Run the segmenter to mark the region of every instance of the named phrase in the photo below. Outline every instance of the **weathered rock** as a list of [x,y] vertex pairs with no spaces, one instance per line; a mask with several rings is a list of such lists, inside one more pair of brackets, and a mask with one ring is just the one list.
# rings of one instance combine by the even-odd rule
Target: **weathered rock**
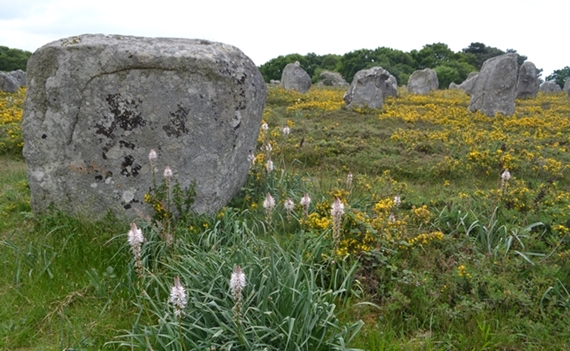
[[288,90],[295,90],[302,93],[306,92],[310,89],[312,82],[310,77],[304,69],[300,66],[299,62],[296,62],[292,64],[287,64],[283,70],[282,74],[281,83],[282,87]]
[[468,76],[466,80],[460,84],[457,88],[464,91],[469,95],[471,95],[475,86],[479,72],[471,72]]
[[278,85],[280,84],[280,80],[272,80],[274,79],[270,80],[270,84],[274,85]]
[[433,69],[428,68],[414,71],[409,78],[407,86],[409,91],[416,94],[424,95],[433,90],[438,90],[439,85],[437,74]]
[[555,81],[544,81],[539,87],[539,91],[545,93],[558,93],[562,91],[562,90],[558,84],[557,85]]
[[347,86],[349,85],[344,79],[338,72],[333,72],[325,70],[319,75],[319,81],[318,85],[325,86],[331,86],[335,87],[340,86]]
[[41,213],[51,204],[62,210],[96,219],[111,211],[120,217],[133,218],[138,209],[148,214],[149,207],[144,202],[144,196],[153,184],[153,173],[147,156],[152,148],[159,154],[156,163],[157,182],[161,182],[164,167],[169,165],[174,174],[172,181],[177,181],[183,189],[196,182],[196,197],[193,209],[200,213],[212,213],[221,207],[240,190],[249,172],[248,154],[256,145],[266,93],[266,86],[255,64],[237,48],[229,45],[201,40],[92,35],[85,35],[56,41],[39,48],[28,61],[28,88],[23,117],[24,155],[27,163],[32,209]]
[[343,98],[348,108],[368,107],[374,109],[381,108],[385,97],[392,96],[397,96],[397,83],[396,78],[387,71],[381,67],[373,67],[369,69],[361,70],[356,73],[350,86]]
[[0,91],[11,93],[16,92],[20,86],[16,78],[15,78],[11,75],[8,73],[0,72]]
[[532,98],[536,97],[539,87],[539,83],[538,72],[535,65],[532,62],[526,61],[520,66],[518,77],[515,98],[519,98],[523,99]]
[[564,91],[570,96],[570,78],[567,78],[564,85],[563,90]]
[[20,70],[16,70],[16,71],[9,72],[9,76],[10,75],[16,79],[20,87],[25,86],[26,86],[26,74],[24,71]]
[[489,116],[494,116],[497,112],[506,115],[513,115],[515,108],[515,95],[518,67],[516,54],[510,53],[490,58],[484,62],[480,72],[477,76],[471,95],[469,110],[473,112],[479,111]]

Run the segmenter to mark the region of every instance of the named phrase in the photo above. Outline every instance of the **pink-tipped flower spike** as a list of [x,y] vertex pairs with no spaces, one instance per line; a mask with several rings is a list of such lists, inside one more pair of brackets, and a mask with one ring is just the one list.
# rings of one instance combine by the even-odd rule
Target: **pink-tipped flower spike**
[[399,195],[396,195],[394,198],[394,204],[396,207],[400,205],[401,203],[401,199]]
[[347,187],[350,188],[352,184],[353,178],[353,174],[350,172],[347,176]]
[[508,182],[511,178],[511,174],[508,169],[505,169],[503,173],[501,175],[501,192],[503,193],[505,192],[508,185]]
[[136,269],[138,276],[142,278],[143,268],[141,256],[141,248],[142,244],[145,240],[141,230],[137,227],[135,223],[131,223],[131,228],[127,235],[128,242],[131,248],[134,257]]
[[263,203],[263,207],[265,208],[266,212],[266,219],[267,223],[271,223],[272,213],[273,210],[275,206],[275,201],[274,199],[269,192],[268,192],[265,199]]
[[173,173],[169,166],[166,166],[164,172],[164,179],[165,177],[168,182],[171,179],[173,175]]
[[309,205],[310,205],[311,200],[308,194],[309,193],[305,193],[303,197],[300,202],[301,205],[303,209],[303,216],[306,217],[308,216]]
[[266,167],[267,172],[270,173],[274,170],[274,166],[272,160],[269,159],[267,162]]
[[285,201],[284,206],[286,210],[288,220],[292,219],[291,218],[291,213],[295,206],[293,201],[288,197]]
[[331,210],[331,214],[333,218],[333,236],[334,250],[336,253],[340,240],[340,230],[342,217],[344,214],[344,205],[338,197],[335,197],[335,201],[334,199]]
[[235,317],[236,322],[239,326],[241,323],[240,315],[242,308],[242,292],[246,285],[246,277],[239,265],[236,265],[231,275],[230,282],[230,288],[232,296],[234,301],[234,305],[233,309]]
[[149,158],[149,160],[152,166],[154,167],[157,159],[157,154],[155,150],[153,149],[151,149],[148,156]]
[[186,291],[184,287],[181,283],[178,276],[174,278],[174,284],[171,288],[169,300],[168,299],[169,303],[172,303],[175,308],[175,316],[180,317],[184,308],[185,308],[187,304],[187,300]]

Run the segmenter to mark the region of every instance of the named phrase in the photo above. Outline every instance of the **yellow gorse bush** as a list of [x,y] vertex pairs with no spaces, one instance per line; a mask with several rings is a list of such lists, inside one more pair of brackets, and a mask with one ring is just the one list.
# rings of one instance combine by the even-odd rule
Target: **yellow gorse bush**
[[26,92],[26,88],[21,88],[15,93],[0,92],[0,154],[6,153],[13,154],[20,154],[23,146],[23,138],[21,128],[21,123],[23,112],[23,104]]

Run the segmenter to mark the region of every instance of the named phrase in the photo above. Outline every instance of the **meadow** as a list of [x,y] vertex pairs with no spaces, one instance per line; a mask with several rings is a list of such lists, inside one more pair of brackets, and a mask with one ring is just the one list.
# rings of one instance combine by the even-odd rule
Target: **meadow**
[[25,90],[0,96],[0,350],[92,350],[96,349],[221,350],[559,350],[570,349],[570,155],[570,98],[565,94],[539,94],[535,99],[517,100],[515,115],[490,117],[468,111],[469,98],[463,91],[439,90],[424,96],[410,94],[402,87],[398,98],[388,98],[382,109],[344,110],[342,89],[314,87],[305,95],[270,85],[256,152],[252,155],[250,176],[242,192],[214,216],[198,215],[187,209],[193,200],[193,189],[180,189],[163,171],[159,155],[148,158],[157,168],[155,184],[145,199],[154,208],[132,224],[119,222],[111,215],[96,223],[55,211],[40,216],[31,213],[25,163],[20,155],[23,143],[20,125]]

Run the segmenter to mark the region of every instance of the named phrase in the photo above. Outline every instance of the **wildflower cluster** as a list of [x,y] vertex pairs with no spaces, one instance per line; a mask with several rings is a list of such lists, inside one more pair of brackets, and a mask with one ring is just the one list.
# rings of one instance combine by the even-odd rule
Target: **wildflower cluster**
[[26,88],[22,87],[15,93],[8,93],[0,91],[0,154],[5,154],[20,155],[23,147],[23,139],[21,127],[21,123],[23,112],[23,103],[26,93]]

